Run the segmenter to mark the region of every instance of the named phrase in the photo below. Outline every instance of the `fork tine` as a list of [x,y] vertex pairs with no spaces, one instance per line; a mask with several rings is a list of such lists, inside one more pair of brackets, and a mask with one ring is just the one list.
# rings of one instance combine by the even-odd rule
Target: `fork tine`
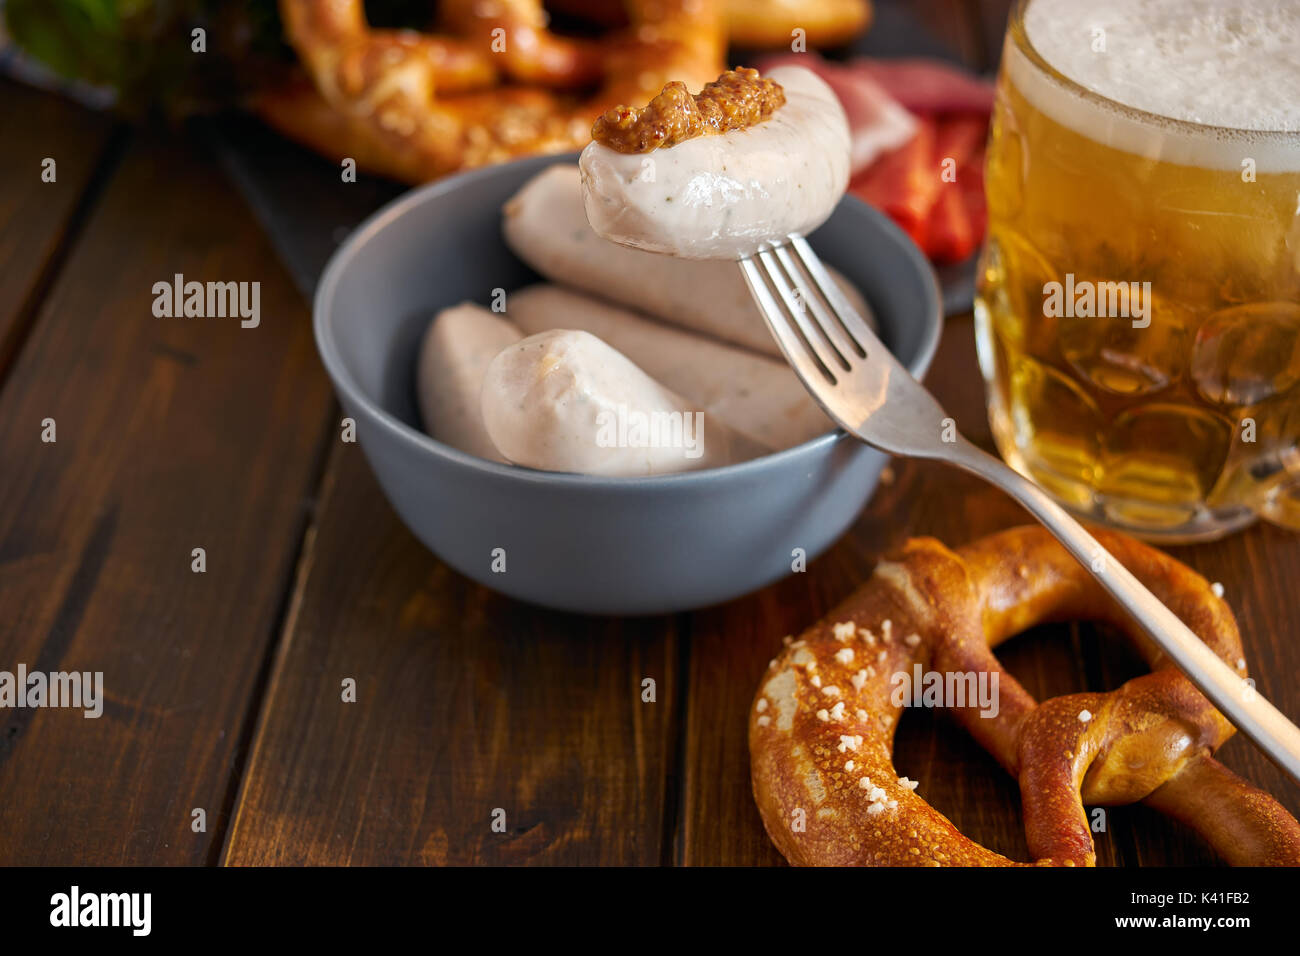
[[811,381],[821,377],[833,385],[837,382],[834,376],[807,347],[768,288],[758,264],[749,258],[739,260],[740,268],[755,300],[763,314],[769,328],[789,362],[803,379]]
[[846,332],[843,324],[837,321],[833,313],[833,306],[825,300],[807,272],[799,267],[787,246],[778,246],[773,250],[795,288],[803,292],[802,299],[813,313],[815,322],[821,333],[842,358],[846,359],[844,367],[847,372],[852,367],[847,360],[854,356],[865,357],[865,349]]
[[757,257],[767,280],[777,292],[785,308],[784,313],[798,330],[808,351],[823,365],[830,379],[835,382],[838,369],[848,371],[848,363],[814,327],[807,314],[807,310],[799,304],[792,286],[782,270],[771,249],[758,252]]
[[801,265],[812,279],[818,291],[829,304],[848,335],[859,344],[865,354],[871,356],[873,347],[888,352],[863,318],[849,302],[837,284],[832,279],[819,258],[802,236],[791,236],[791,245]]

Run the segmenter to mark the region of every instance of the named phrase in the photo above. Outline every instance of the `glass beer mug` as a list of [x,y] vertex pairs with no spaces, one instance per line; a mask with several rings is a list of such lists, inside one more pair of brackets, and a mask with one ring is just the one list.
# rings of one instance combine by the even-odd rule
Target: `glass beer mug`
[[978,347],[994,437],[1004,458],[1082,516],[1156,540],[1181,541],[1215,538],[1260,518],[1300,530],[1300,5],[1292,0],[1250,0],[1226,6],[1209,0],[1022,0],[1013,12],[1004,49],[986,170],[990,230],[980,268],[975,309]]

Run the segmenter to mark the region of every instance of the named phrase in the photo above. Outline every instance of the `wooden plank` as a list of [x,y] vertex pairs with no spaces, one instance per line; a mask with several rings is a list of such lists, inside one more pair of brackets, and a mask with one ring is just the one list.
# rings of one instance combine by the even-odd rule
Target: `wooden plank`
[[[77,219],[75,215],[104,153],[113,126],[108,118],[54,95],[0,77],[0,128],[3,132],[4,148],[0,150],[0,297],[0,382],[11,364],[27,331],[44,287],[55,270],[57,257]],[[45,159],[54,159],[55,182],[42,182]]]
[[[0,864],[192,864],[213,860],[232,793],[231,780],[298,546],[332,399],[316,357],[303,301],[205,151],[147,138],[132,143],[44,304],[0,400],[0,653],[5,667],[102,672],[106,704],[99,720],[66,709],[12,709],[0,715]],[[261,323],[252,330],[229,318],[159,319],[152,314],[153,284],[179,273],[196,280],[260,281]],[[191,571],[191,549],[206,548],[206,573]],[[191,831],[193,808],[206,810],[207,832]],[[56,421],[57,443],[42,443],[42,420]]]
[[[671,790],[676,730],[678,644],[674,618],[599,619],[548,612],[511,601],[466,580],[435,559],[403,528],[383,498],[356,445],[340,445],[331,464],[309,561],[305,561],[224,856],[226,864],[658,864],[665,856],[663,825]],[[641,702],[641,681],[656,681],[656,702]],[[356,703],[342,701],[342,681],[356,680]],[[504,832],[493,832],[493,813],[504,809]]]

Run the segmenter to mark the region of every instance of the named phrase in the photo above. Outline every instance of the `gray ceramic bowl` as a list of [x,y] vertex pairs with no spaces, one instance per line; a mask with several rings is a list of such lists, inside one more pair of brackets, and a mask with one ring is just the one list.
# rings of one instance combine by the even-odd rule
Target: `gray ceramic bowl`
[[[794,548],[813,558],[844,533],[874,489],[886,457],[837,430],[786,451],[726,468],[642,479],[594,477],[533,471],[480,460],[432,439],[420,430],[414,380],[418,343],[434,311],[467,299],[487,303],[494,288],[516,289],[538,278],[507,249],[500,232],[501,206],[539,169],[573,156],[536,158],[478,170],[413,190],[372,215],[333,255],[315,292],[314,327],[318,349],[347,415],[355,419],[361,446],[389,501],[410,530],[435,554],[476,582],[518,599],[554,608],[590,613],[623,614],[673,612],[730,600],[791,573]],[[810,240],[821,256],[855,282],[875,311],[883,339],[918,378],[925,372],[938,342],[941,310],[935,279],[926,260],[892,223],[857,199],[847,198]],[[493,572],[494,549],[504,549],[505,572]]]

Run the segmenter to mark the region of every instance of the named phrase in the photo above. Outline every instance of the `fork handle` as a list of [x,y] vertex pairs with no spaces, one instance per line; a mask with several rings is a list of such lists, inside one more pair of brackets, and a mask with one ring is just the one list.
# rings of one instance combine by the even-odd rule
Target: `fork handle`
[[1020,502],[1080,561],[1182,671],[1230,721],[1293,778],[1300,782],[1300,729],[1228,666],[1065,510],[1044,491],[1001,461],[961,438],[949,461],[993,483]]

